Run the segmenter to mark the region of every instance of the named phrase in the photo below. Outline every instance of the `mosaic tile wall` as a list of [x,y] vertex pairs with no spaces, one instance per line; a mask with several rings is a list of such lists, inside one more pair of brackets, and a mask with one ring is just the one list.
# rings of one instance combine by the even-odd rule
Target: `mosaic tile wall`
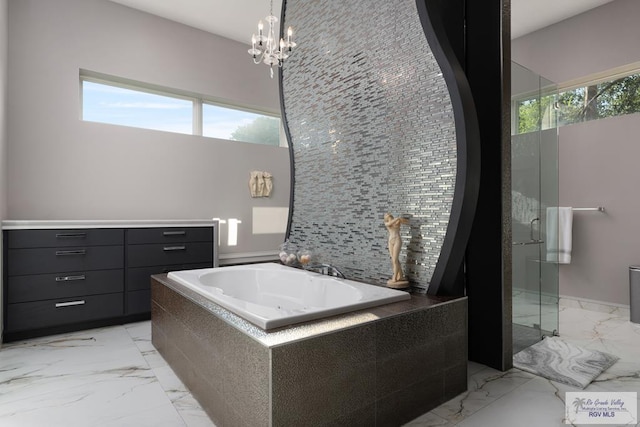
[[283,102],[294,154],[295,180],[292,221],[289,239],[292,244],[312,250],[317,261],[334,264],[349,278],[385,285],[392,271],[387,248],[387,232],[383,223],[383,213],[410,215],[410,224],[402,226],[403,248],[400,259],[406,275],[414,286],[427,289],[439,257],[451,210],[456,176],[456,138],[452,105],[444,79],[423,32],[414,0],[352,0],[346,1],[286,0],[284,26],[294,26],[298,46],[283,67]]

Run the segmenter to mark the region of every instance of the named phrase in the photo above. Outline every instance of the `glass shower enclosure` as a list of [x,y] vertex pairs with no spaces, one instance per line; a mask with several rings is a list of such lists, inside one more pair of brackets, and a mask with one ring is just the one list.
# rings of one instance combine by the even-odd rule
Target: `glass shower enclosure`
[[558,237],[547,232],[547,225],[552,223],[558,210],[548,208],[558,207],[558,135],[556,123],[557,95],[557,84],[516,63],[512,63],[512,130],[511,134],[512,214],[513,245],[512,249],[513,317],[513,353],[517,352],[541,340],[543,336],[556,335],[558,331],[558,303],[559,297],[557,251],[548,252],[548,247],[558,247],[550,240]]

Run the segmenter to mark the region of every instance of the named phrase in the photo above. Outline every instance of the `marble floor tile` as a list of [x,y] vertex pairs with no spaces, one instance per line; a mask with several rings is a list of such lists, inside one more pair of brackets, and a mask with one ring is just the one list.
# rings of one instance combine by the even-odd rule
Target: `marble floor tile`
[[624,359],[635,360],[640,361],[640,325],[628,322],[622,324],[614,325],[607,333],[602,336],[597,337],[585,344],[588,347],[596,347],[605,351],[615,354]]
[[135,341],[139,339],[150,341],[151,339],[151,326],[150,321],[142,321],[124,325],[124,327],[127,332],[131,337]]
[[[152,345],[150,321],[27,340],[4,345],[0,350],[0,427],[148,426],[159,427],[215,427],[197,402]],[[549,427],[564,426],[564,393],[577,389],[516,370],[501,372],[473,362],[468,363],[468,391],[410,422],[407,426],[426,427],[475,427],[496,426]],[[624,313],[586,310],[581,307],[564,305],[560,312],[560,333],[562,338],[578,345],[614,354],[622,359],[590,383],[585,391],[637,391],[640,396],[640,325],[630,323]]]
[[488,426],[499,427],[510,427],[514,426],[533,427],[557,427],[564,426],[564,401],[559,395],[558,391],[551,382],[540,377],[536,377],[491,403],[460,422],[457,426],[468,427]]
[[191,394],[187,392],[182,397],[172,403],[185,423],[189,427],[215,427],[215,424],[211,420],[206,413],[200,406],[198,402],[193,398]]
[[528,373],[513,369],[506,372],[502,372],[491,368],[486,367],[469,376],[468,386],[468,390],[464,393],[432,410],[431,412],[453,423],[454,425],[506,394],[535,377]]
[[115,378],[110,380],[103,379],[97,382],[88,381],[83,385],[60,389],[49,393],[24,396],[7,404],[0,405],[0,426],[57,426],[142,425],[184,426],[184,422],[158,383],[152,379],[142,381],[137,378]]
[[582,341],[605,337],[612,330],[629,322],[625,319],[613,314],[575,308],[565,307],[560,309],[560,336],[567,337],[573,340],[578,340]]
[[142,382],[147,382],[154,377],[145,360],[122,327],[116,327],[93,330],[74,334],[60,335],[4,345],[0,354],[0,406],[10,402],[40,394],[45,395],[59,390],[73,388],[90,383],[99,384],[117,379],[136,379]]
[[210,427],[214,425],[200,405],[193,397],[186,387],[168,365],[153,368],[156,377],[170,400],[188,427],[202,427],[206,426]]
[[127,331],[151,368],[157,379],[173,405],[187,426],[192,427],[215,427],[213,423],[199,404],[153,346],[151,342],[151,326],[149,321],[126,325]]
[[125,327],[117,326],[47,337],[7,344],[0,350],[0,426],[123,426],[127,425],[150,426],[184,426],[184,422]]
[[[406,425],[436,425],[452,425],[466,427],[510,427],[514,426],[529,427],[564,427],[564,396],[567,391],[579,391],[579,389],[515,370],[503,373],[469,361],[468,375],[469,379],[468,391]],[[621,359],[586,387],[584,391],[636,391],[640,398],[640,325],[631,323],[624,310],[588,310],[576,305],[563,305],[559,314],[559,328],[561,338],[574,344],[616,355]],[[450,424],[441,424],[443,419]],[[439,416],[434,418],[428,414]]]
[[432,412],[429,412],[419,417],[404,426],[411,427],[450,427],[455,426],[451,422],[437,415]]
[[141,354],[142,354],[146,362],[151,369],[155,369],[160,367],[164,367],[168,366],[167,362],[164,359],[156,349],[151,345],[152,348],[150,348],[147,350],[141,350]]

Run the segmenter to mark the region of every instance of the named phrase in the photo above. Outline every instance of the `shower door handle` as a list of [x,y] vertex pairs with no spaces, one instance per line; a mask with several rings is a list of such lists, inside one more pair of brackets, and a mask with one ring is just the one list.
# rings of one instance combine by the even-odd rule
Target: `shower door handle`
[[[534,225],[537,221],[539,226],[540,222],[540,218],[538,216],[530,221],[530,241],[533,242],[540,239],[535,239],[534,236]],[[537,233],[540,234],[540,233],[541,232]]]

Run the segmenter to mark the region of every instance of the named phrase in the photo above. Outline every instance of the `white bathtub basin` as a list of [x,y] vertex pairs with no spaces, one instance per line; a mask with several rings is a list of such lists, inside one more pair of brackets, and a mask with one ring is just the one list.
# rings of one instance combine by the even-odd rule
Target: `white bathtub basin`
[[168,277],[250,322],[266,330],[404,300],[410,299],[410,295],[406,292],[318,274],[273,263],[169,272]]

